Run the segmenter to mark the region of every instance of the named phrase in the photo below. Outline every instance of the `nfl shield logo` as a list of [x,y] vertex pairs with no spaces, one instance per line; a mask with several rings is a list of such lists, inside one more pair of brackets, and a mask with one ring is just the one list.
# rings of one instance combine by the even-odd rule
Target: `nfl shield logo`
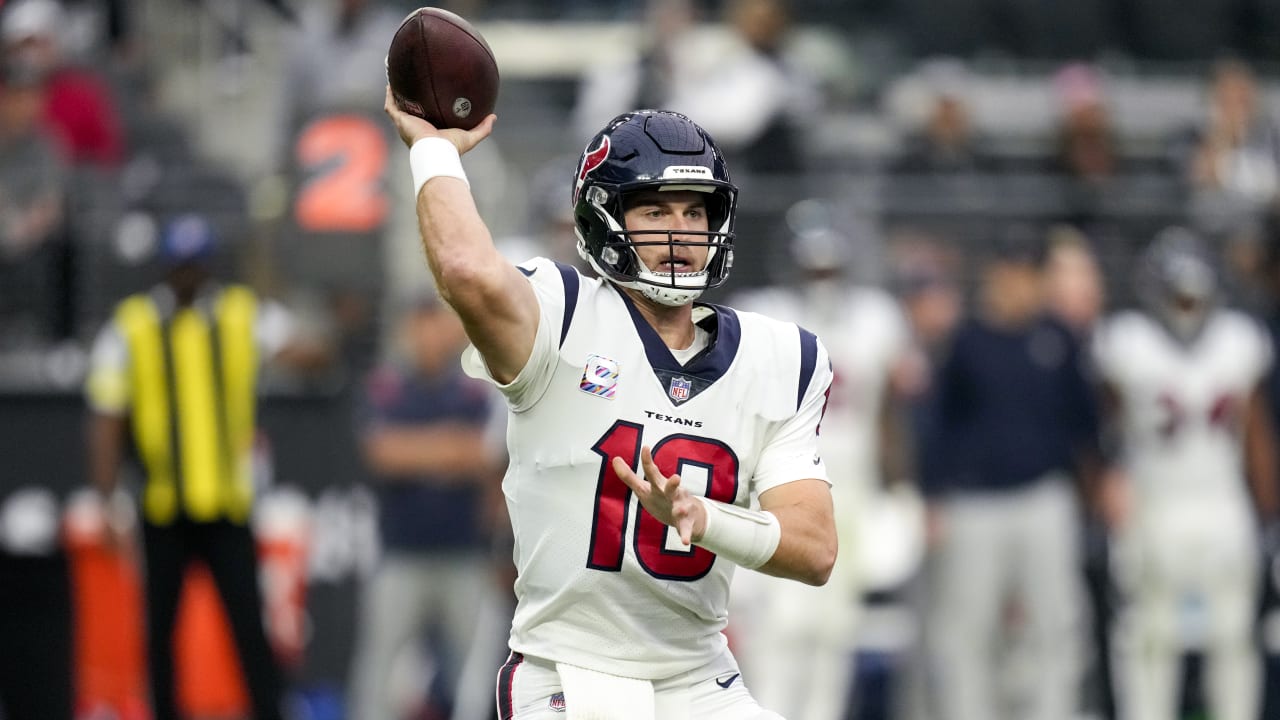
[[685,377],[672,377],[669,388],[669,394],[672,399],[678,402],[686,401],[690,396],[692,384],[690,380]]
[[563,692],[557,692],[551,696],[549,703],[549,708],[553,711],[562,713],[566,711],[566,706],[564,694]]

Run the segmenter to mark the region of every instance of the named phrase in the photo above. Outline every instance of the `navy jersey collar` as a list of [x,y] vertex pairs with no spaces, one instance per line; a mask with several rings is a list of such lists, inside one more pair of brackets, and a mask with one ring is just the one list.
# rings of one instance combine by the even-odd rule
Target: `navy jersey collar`
[[649,362],[660,379],[672,374],[702,381],[695,384],[695,388],[705,389],[725,374],[735,358],[739,348],[741,337],[740,324],[735,312],[731,308],[707,303],[696,303],[702,307],[706,307],[714,311],[698,323],[712,335],[708,346],[685,365],[681,365],[654,329],[639,311],[634,302],[626,293],[614,286],[626,307],[644,347]]

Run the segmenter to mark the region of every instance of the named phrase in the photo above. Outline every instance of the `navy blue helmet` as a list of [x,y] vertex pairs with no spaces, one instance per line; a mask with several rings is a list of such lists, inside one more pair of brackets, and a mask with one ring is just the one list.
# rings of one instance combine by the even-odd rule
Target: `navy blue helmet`
[[1137,292],[1147,311],[1160,321],[1180,340],[1190,341],[1199,334],[1217,297],[1218,283],[1217,274],[1207,248],[1200,238],[1190,230],[1175,226],[1161,230],[1142,255],[1138,273]]
[[[695,300],[704,290],[717,287],[727,279],[733,262],[733,228],[738,190],[732,183],[722,154],[710,135],[684,115],[669,111],[639,110],[615,117],[588,143],[580,159],[573,186],[572,199],[579,252],[600,275],[621,286],[641,291],[647,298],[670,306],[683,305]],[[706,193],[707,232],[626,231],[624,220],[624,197],[631,193],[648,190],[686,190]],[[709,250],[706,267],[694,272],[653,272],[642,263],[635,249],[637,245],[706,245]]]

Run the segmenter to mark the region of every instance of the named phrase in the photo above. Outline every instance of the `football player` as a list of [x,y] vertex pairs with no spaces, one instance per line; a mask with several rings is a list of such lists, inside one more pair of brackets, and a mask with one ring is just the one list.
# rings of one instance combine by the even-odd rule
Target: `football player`
[[[816,337],[790,324],[695,301],[704,290],[723,284],[732,266],[736,191],[715,141],[687,117],[666,111],[637,111],[618,116],[587,144],[571,187],[579,249],[599,278],[541,257],[513,266],[499,255],[473,203],[459,157],[491,134],[494,115],[472,131],[442,130],[396,109],[388,90],[386,109],[410,151],[422,239],[440,293],[461,316],[472,344],[463,360],[469,373],[493,382],[507,398],[509,467],[503,483],[515,539],[516,597],[509,660],[499,672],[497,700],[502,718],[711,719],[777,718],[750,696],[725,640],[729,584],[737,565],[819,586],[827,581],[837,553],[832,501],[816,435],[831,377],[828,355]],[[748,507],[753,492],[761,509]]]
[[[831,354],[834,376],[819,443],[830,474],[840,552],[829,583],[821,589],[747,573],[736,578],[731,604],[735,647],[759,700],[793,720],[841,720],[847,715],[854,672],[855,640],[862,595],[874,573],[862,557],[887,548],[871,546],[864,534],[874,526],[872,508],[894,496],[883,493],[885,448],[895,436],[887,399],[894,376],[902,373],[910,346],[910,332],[897,301],[882,289],[853,283],[846,276],[855,240],[836,227],[831,208],[811,199],[795,204],[787,213],[792,262],[799,271],[798,282],[760,289],[736,297],[733,306],[802,324],[822,337]],[[892,542],[894,551],[911,543]]]
[[1272,426],[1260,387],[1271,364],[1271,344],[1264,328],[1247,316],[1216,303],[1216,273],[1204,247],[1190,231],[1174,227],[1160,233],[1141,259],[1137,286],[1143,310],[1121,312],[1106,321],[1097,332],[1093,352],[1109,398],[1122,467],[1104,480],[1102,509],[1116,537],[1116,582],[1127,595],[1129,608],[1122,615],[1117,645],[1122,659],[1119,695],[1125,718],[1163,720],[1179,715],[1181,660],[1186,647],[1201,647],[1206,655],[1205,694],[1211,716],[1220,720],[1252,720],[1258,716],[1260,662],[1253,637],[1259,577],[1258,521],[1273,521],[1278,511]]

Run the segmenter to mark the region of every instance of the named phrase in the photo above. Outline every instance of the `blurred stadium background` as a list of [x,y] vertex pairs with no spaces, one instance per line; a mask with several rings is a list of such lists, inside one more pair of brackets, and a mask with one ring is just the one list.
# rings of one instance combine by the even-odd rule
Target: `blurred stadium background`
[[[1089,0],[1049,3],[1026,0],[791,0],[785,24],[756,26],[775,76],[729,54],[709,63],[689,49],[728,47],[748,27],[730,19],[749,2],[463,0],[441,4],[472,20],[491,44],[503,73],[496,134],[466,161],[482,214],[511,256],[573,256],[563,230],[571,172],[587,132],[640,98],[662,98],[662,71],[645,67],[663,40],[675,40],[685,68],[722,101],[694,119],[722,132],[742,195],[733,291],[787,281],[794,274],[789,253],[801,201],[821,200],[847,238],[856,279],[905,293],[937,272],[968,293],[979,261],[1013,226],[1084,243],[1100,260],[1108,309],[1133,302],[1131,275],[1136,252],[1163,226],[1182,223],[1203,232],[1217,250],[1231,303],[1269,319],[1275,310],[1270,264],[1280,238],[1275,209],[1280,188],[1280,4],[1270,0]],[[400,18],[418,4],[396,0],[67,0],[54,21],[7,0],[0,7],[6,53],[0,105],[0,552],[21,555],[70,551],[76,577],[128,583],[92,546],[93,500],[85,496],[82,386],[90,343],[117,300],[158,280],[158,230],[175,215],[197,211],[212,220],[224,242],[223,272],[281,300],[297,314],[304,332],[337,348],[339,361],[319,376],[270,375],[262,411],[259,533],[276,583],[272,636],[288,664],[295,701],[312,718],[338,718],[349,667],[354,592],[377,553],[375,514],[352,428],[352,389],[388,345],[390,309],[430,284],[413,223],[407,160],[381,113],[384,48]],[[80,598],[94,627],[77,631],[125,656],[78,656],[80,718],[146,717],[134,679],[142,660],[122,649],[137,638],[100,617],[131,605],[125,588],[121,599]],[[67,64],[105,88],[105,101],[60,111],[108,133],[84,140],[29,105],[46,81],[13,51],[36,34],[51,34]],[[1213,117],[1213,73],[1236,72],[1256,89],[1260,129],[1226,173],[1196,170]],[[910,642],[911,614],[889,601],[882,631],[867,631],[858,718],[902,717],[896,652]],[[233,717],[244,702],[235,689],[192,690],[207,717]],[[35,135],[63,141],[56,156],[32,155],[25,139]],[[43,224],[32,218],[36,182],[54,204]],[[193,620],[191,658],[210,654]]]

